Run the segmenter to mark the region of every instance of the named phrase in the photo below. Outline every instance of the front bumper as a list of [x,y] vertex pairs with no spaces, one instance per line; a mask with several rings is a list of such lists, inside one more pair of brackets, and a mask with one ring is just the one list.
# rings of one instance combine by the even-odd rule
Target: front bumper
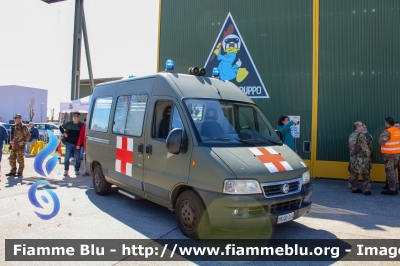
[[230,230],[242,230],[256,227],[260,227],[277,224],[278,216],[293,212],[293,219],[303,216],[310,210],[311,206],[312,185],[309,183],[302,186],[301,191],[294,194],[267,199],[264,194],[242,195],[231,195],[196,189],[206,205],[209,216],[211,226],[215,228]]

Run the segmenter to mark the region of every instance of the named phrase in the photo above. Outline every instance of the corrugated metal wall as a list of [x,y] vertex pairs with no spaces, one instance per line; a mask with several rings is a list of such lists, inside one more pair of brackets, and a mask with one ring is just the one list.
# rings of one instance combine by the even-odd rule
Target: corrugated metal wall
[[374,162],[383,163],[377,140],[380,134],[384,129],[384,117],[391,116],[396,120],[400,120],[400,72],[400,1],[396,0],[320,0],[320,31],[319,108],[317,159],[329,161],[348,161],[347,142],[348,136],[353,130],[352,124],[359,119],[366,124],[375,141],[375,151]]
[[296,141],[299,154],[304,158],[309,158],[309,154],[302,154],[301,149],[303,140],[311,140],[311,89],[312,45],[312,0],[252,0],[248,1],[236,0],[206,0],[198,1],[163,0],[161,8],[160,51],[160,71],[165,69],[165,61],[172,58],[175,62],[177,72],[186,73],[190,66],[204,66],[228,13],[230,12],[268,92],[270,99],[253,99],[269,119],[272,124],[276,125],[278,117],[282,115],[301,115],[301,138]]
[[[374,163],[383,163],[377,140],[384,127],[384,117],[391,116],[399,122],[400,118],[400,0],[319,0],[320,10],[319,21],[320,25],[318,119],[317,161],[348,162],[347,140],[352,131],[354,122],[360,120],[366,124],[375,141]],[[301,137],[296,144],[300,156],[309,160],[309,155],[301,152],[302,140],[311,140],[312,71],[312,28],[313,24],[312,11],[313,0],[240,0],[198,1],[164,0],[161,7],[160,46],[160,70],[164,70],[166,59],[175,59],[177,71],[185,73],[190,65],[203,66],[220,31],[227,14],[231,13],[271,99],[253,99],[274,125],[280,114],[301,115]]]

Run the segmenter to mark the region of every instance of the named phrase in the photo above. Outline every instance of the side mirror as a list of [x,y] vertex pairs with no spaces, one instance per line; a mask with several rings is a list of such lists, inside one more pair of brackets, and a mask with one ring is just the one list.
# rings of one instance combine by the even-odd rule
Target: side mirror
[[166,148],[169,153],[175,154],[179,154],[181,148],[182,138],[182,132],[183,130],[179,128],[175,128],[177,129],[173,129],[168,135],[166,141]]

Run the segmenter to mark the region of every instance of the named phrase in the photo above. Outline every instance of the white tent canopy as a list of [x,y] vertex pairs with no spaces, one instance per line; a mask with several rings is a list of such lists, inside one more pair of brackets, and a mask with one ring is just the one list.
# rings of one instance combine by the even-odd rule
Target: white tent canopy
[[91,98],[91,96],[87,96],[80,99],[71,101],[72,102],[61,102],[60,105],[60,112],[63,113],[68,112],[66,113],[75,112],[79,112],[86,113],[88,112]]

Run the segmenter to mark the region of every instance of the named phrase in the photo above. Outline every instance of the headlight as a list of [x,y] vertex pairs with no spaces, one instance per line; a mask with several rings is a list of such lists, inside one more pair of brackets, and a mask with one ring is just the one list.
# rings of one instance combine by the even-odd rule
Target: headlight
[[302,176],[302,181],[303,185],[310,182],[310,175],[309,171],[307,171],[303,173]]
[[230,194],[252,194],[261,193],[261,189],[259,183],[255,180],[225,180],[224,182],[223,193]]

